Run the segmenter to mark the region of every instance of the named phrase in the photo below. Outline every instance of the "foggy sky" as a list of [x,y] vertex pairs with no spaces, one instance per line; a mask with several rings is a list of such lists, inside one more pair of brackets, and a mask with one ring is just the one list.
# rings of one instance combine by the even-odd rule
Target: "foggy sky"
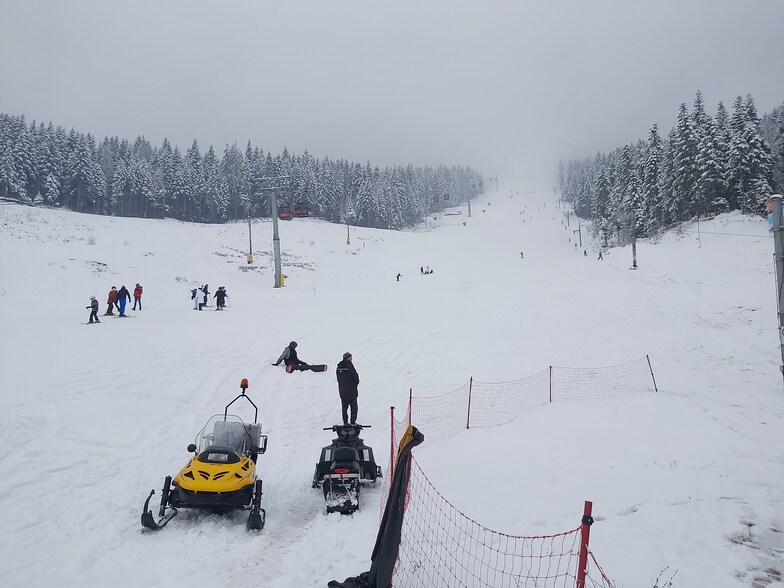
[[384,2],[371,0],[132,0],[4,0],[0,6],[0,111],[92,133],[99,139],[112,134],[131,140],[141,134],[157,146],[165,136],[184,151],[195,138],[204,152],[211,143],[220,154],[227,143],[252,144],[277,153],[283,149],[376,164],[467,164],[511,182],[549,182],[558,158],[586,157],[645,137],[654,121],[666,132],[673,126],[680,102],[691,105],[696,91],[701,90],[711,115],[720,99],[729,107],[735,96],[753,94],[761,115],[784,101],[784,0],[552,0],[429,0]]

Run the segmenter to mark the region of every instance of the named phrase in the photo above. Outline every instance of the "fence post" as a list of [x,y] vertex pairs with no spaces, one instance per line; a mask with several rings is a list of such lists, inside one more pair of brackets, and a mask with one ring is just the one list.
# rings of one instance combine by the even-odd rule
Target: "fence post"
[[470,377],[469,384],[469,390],[468,403],[467,416],[466,429],[470,429],[470,413],[471,407],[472,385],[473,379],[474,378]]
[[390,474],[390,481],[394,475],[394,448],[395,444],[394,433],[394,423],[395,425],[394,411],[395,407],[391,405],[390,410]]
[[652,368],[649,356],[646,353],[646,358],[648,362],[649,368],[652,378],[654,386],[655,392],[658,392],[654,374]]
[[552,382],[553,366],[549,366],[549,402],[552,403]]
[[409,393],[408,412],[408,426],[411,426],[412,422],[412,392],[413,390],[411,386]]
[[585,585],[587,573],[588,549],[589,544],[590,528],[594,521],[591,515],[592,511],[592,501],[585,501],[584,506],[584,513],[581,522],[581,538],[578,565],[576,588],[585,588]]

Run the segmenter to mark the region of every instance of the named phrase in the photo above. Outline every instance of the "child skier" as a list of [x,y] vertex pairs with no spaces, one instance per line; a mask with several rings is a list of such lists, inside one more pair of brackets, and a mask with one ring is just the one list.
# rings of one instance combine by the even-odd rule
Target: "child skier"
[[85,308],[92,310],[89,319],[89,323],[92,324],[93,322],[100,323],[97,314],[99,307],[98,301],[95,296],[90,297],[91,304]]

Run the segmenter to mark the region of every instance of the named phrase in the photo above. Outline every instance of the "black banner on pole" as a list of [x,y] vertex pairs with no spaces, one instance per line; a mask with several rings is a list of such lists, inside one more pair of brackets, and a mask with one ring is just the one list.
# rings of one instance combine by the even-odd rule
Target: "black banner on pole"
[[389,494],[372,554],[370,571],[348,578],[343,582],[332,581],[328,582],[328,588],[387,588],[390,584],[393,570],[397,557],[401,539],[404,511],[410,468],[411,450],[424,441],[424,435],[415,427],[410,425],[401,441]]

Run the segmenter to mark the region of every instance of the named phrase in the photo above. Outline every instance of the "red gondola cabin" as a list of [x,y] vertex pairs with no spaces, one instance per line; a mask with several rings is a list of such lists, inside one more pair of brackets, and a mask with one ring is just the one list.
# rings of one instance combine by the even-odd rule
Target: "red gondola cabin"
[[278,218],[281,220],[291,220],[292,218],[291,207],[288,205],[282,205],[278,207]]

